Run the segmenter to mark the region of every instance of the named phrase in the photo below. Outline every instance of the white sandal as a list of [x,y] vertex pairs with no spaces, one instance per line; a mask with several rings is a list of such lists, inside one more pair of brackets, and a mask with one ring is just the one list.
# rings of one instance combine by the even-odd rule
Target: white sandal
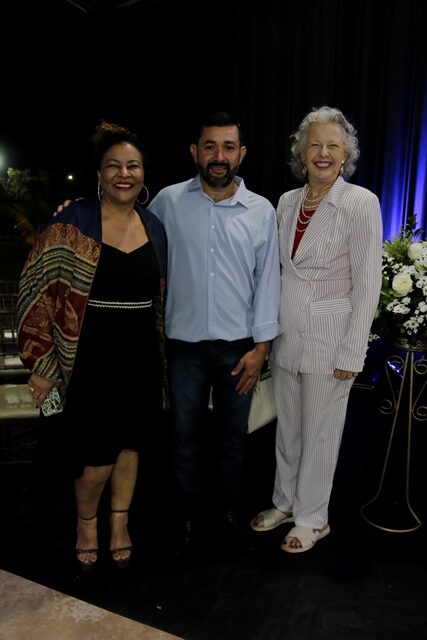
[[288,522],[293,522],[294,520],[292,513],[284,513],[275,508],[272,508],[261,512],[254,518],[252,520],[250,524],[251,528],[256,531],[268,531]]
[[[327,525],[322,529],[313,529],[308,527],[296,526],[291,529],[286,536],[281,546],[282,550],[289,553],[301,553],[310,549],[315,545],[317,541],[327,536],[331,532],[329,525]],[[293,547],[285,546],[285,542],[291,538],[294,538],[298,540],[301,546],[299,547]]]

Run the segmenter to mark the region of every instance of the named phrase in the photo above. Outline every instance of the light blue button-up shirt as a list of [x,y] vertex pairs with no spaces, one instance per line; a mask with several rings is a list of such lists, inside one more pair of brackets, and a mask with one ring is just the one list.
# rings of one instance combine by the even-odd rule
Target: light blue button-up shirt
[[220,339],[230,341],[252,336],[256,343],[271,340],[281,333],[278,321],[280,298],[280,273],[276,216],[274,208],[268,200],[246,189],[243,179],[237,178],[238,190],[232,197],[215,203],[203,189],[198,175],[194,179],[167,187],[161,190],[148,207],[164,224],[168,240],[168,275],[165,329],[168,337],[189,342]]

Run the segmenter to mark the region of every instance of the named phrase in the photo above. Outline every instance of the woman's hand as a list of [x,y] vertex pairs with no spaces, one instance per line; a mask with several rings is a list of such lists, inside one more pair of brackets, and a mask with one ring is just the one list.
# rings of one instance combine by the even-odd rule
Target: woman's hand
[[358,372],[353,372],[339,369],[335,369],[334,372],[334,376],[338,379],[344,380],[347,379],[356,378],[358,374]]
[[28,381],[29,386],[34,399],[36,402],[36,407],[40,409],[46,397],[51,390],[56,384],[56,381],[47,378],[34,373],[32,373]]

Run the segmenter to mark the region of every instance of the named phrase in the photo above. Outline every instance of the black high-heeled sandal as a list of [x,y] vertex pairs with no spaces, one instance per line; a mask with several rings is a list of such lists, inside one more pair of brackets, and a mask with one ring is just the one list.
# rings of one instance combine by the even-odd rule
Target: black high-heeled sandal
[[[127,546],[110,549],[111,557],[115,567],[120,570],[128,568],[130,563],[132,550],[132,544]],[[121,510],[111,509],[111,515],[116,514],[127,514],[129,509]],[[125,551],[128,554],[124,557],[114,557],[118,554],[124,553]]]
[[[98,548],[90,548],[88,549],[76,547],[76,558],[79,566],[82,571],[86,573],[93,571],[97,562],[98,558]],[[89,522],[94,520],[98,517],[96,513],[93,517],[89,518],[85,518],[78,516],[78,527],[79,525],[79,521],[84,522]]]

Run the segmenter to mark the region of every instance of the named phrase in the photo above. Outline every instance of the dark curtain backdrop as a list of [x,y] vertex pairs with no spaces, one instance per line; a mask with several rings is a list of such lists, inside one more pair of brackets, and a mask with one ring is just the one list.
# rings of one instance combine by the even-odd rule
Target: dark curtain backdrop
[[3,89],[0,143],[5,140],[13,157],[25,156],[24,164],[41,165],[60,175],[72,170],[78,179],[72,190],[69,183],[58,181],[58,198],[82,194],[96,185],[95,173],[88,165],[91,132],[101,117],[130,125],[142,133],[151,160],[146,173],[151,195],[167,184],[189,178],[195,173],[189,152],[189,128],[196,113],[203,109],[223,109],[237,112],[245,129],[248,153],[241,170],[248,187],[268,197],[275,206],[282,192],[297,185],[288,168],[289,136],[309,109],[326,104],[341,108],[358,129],[361,152],[358,168],[352,180],[376,192],[382,204],[385,238],[395,234],[408,214],[417,213],[419,225],[427,226],[427,6],[426,0],[264,0],[257,2],[226,0],[187,2],[144,0],[118,9],[113,2],[90,3],[94,9],[86,14],[64,0],[24,5],[15,1],[7,10],[15,12],[12,19],[5,21],[10,38],[0,41]]
[[352,180],[374,191],[380,198],[383,211],[385,236],[394,235],[408,214],[416,212],[420,223],[426,225],[427,211],[427,21],[427,4],[423,0],[410,2],[363,0],[358,2],[301,0],[294,2],[264,0],[248,9],[244,1],[236,2],[238,43],[236,51],[238,63],[234,67],[235,102],[249,133],[248,181],[276,202],[281,193],[295,184],[287,167],[289,134],[294,131],[302,116],[314,106],[325,104],[341,108],[357,127],[362,154],[357,171]]

